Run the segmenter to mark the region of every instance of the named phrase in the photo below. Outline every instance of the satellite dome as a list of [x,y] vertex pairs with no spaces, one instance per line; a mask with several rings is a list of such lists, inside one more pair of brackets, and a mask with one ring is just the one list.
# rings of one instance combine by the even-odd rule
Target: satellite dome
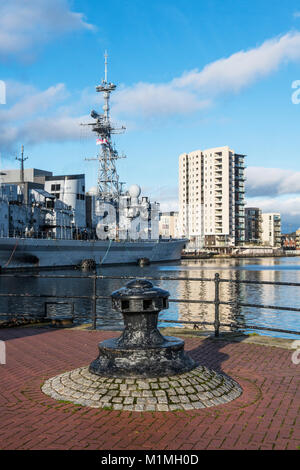
[[128,190],[129,195],[133,198],[138,198],[140,196],[141,190],[140,186],[136,184],[134,184],[130,186]]

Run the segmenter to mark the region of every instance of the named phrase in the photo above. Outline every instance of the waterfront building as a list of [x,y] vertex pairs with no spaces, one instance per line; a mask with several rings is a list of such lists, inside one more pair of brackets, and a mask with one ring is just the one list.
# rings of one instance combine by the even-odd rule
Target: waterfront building
[[295,250],[296,248],[296,233],[294,232],[292,233],[286,234],[282,234],[281,237],[281,244],[283,249],[288,250]]
[[207,247],[213,248],[235,246],[243,244],[245,240],[244,187],[244,161],[245,155],[236,153],[227,146],[203,150],[198,150],[188,153],[180,154],[179,159],[179,214],[178,219],[179,235],[190,239],[189,247],[196,249]]
[[296,249],[299,250],[300,250],[300,228],[296,230]]
[[265,245],[275,247],[281,247],[281,218],[280,213],[262,213],[262,243]]
[[254,207],[246,207],[245,210],[245,239],[246,243],[261,244],[262,240],[261,241],[262,225],[262,212],[260,208]]
[[170,211],[172,212],[160,212],[159,217],[159,233],[160,237],[165,238],[177,238],[178,236],[178,212],[174,211]]

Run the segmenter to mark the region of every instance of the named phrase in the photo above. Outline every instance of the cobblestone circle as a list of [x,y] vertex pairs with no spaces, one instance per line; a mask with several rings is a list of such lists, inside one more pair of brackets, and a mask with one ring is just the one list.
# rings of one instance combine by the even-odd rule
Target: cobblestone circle
[[116,410],[139,411],[168,411],[197,409],[210,407],[229,402],[240,396],[243,389],[233,380],[221,374],[202,366],[198,367],[189,372],[179,375],[168,377],[138,379],[129,377],[125,379],[101,377],[89,372],[88,367],[82,367],[49,379],[42,385],[42,391],[54,399],[94,408],[102,408]]

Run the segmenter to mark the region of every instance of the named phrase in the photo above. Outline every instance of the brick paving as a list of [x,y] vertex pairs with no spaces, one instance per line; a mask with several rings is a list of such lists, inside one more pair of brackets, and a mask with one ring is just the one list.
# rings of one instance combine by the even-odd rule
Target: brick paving
[[243,390],[242,395],[228,403],[209,408],[162,412],[150,412],[121,411],[87,407],[54,400],[40,391],[45,380],[68,371],[88,365],[98,354],[97,342],[116,336],[116,332],[77,330],[62,330],[30,327],[0,330],[0,340],[6,341],[7,365],[0,365],[0,450],[45,449],[151,450],[250,449],[300,449],[300,399],[299,386],[300,366],[292,363],[291,350],[241,342],[215,341],[198,337],[185,338],[186,350],[205,367],[227,375],[239,383]]

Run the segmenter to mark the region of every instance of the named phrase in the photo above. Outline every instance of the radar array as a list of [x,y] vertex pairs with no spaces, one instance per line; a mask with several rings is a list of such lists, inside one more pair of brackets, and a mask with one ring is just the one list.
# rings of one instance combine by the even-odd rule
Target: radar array
[[126,128],[124,126],[120,127],[116,127],[110,120],[110,93],[116,89],[116,85],[107,81],[107,52],[105,52],[105,76],[100,85],[96,86],[96,92],[102,92],[104,97],[103,114],[99,114],[94,110],[91,111],[91,117],[96,121],[84,125],[91,126],[92,131],[96,133],[98,137],[96,143],[101,146],[97,156],[93,158],[87,158],[88,161],[95,160],[99,162],[98,168],[97,191],[97,199],[107,201],[117,201],[122,193],[122,186],[124,183],[119,183],[119,176],[117,172],[115,162],[121,158],[125,158],[125,156],[120,156],[112,142],[111,138],[112,134],[120,134],[124,132]]

